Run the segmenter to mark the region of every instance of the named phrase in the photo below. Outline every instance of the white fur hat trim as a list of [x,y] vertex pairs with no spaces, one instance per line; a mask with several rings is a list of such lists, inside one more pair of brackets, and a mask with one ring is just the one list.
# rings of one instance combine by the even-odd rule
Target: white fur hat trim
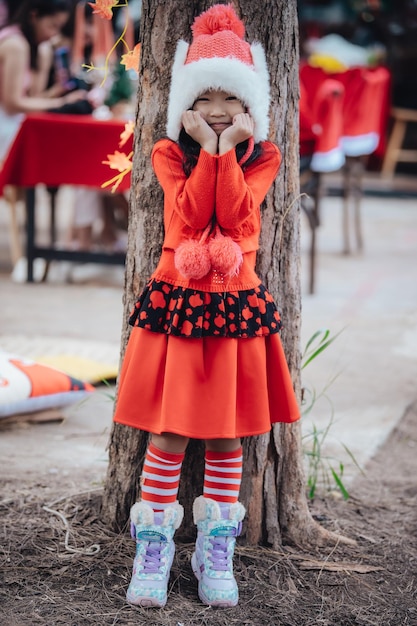
[[255,122],[254,138],[255,142],[266,140],[268,136],[269,126],[269,107],[270,99],[269,76],[264,50],[260,43],[253,43],[250,48],[254,66],[249,66],[238,59],[230,57],[222,58],[217,57],[200,59],[185,65],[189,45],[181,39],[177,45],[172,72],[171,84],[168,107],[167,136],[177,142],[182,125],[181,118],[183,112],[190,109],[199,95],[209,89],[220,90],[233,94],[247,107]]

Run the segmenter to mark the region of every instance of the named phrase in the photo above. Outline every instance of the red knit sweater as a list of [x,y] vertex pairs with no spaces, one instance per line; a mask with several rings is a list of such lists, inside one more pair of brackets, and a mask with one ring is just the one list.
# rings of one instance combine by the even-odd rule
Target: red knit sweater
[[[213,156],[201,149],[197,164],[188,179],[183,170],[183,153],[177,143],[164,139],[155,144],[152,154],[153,168],[164,192],[164,218],[165,236],[161,258],[152,278],[180,286],[205,291],[233,291],[250,289],[259,285],[260,281],[255,272],[256,252],[258,248],[261,223],[260,206],[277,174],[281,161],[279,149],[270,142],[262,142],[262,154],[243,171],[237,162],[235,149],[221,155]],[[238,275],[227,282],[214,269],[202,279],[185,279],[174,266],[174,253],[179,244],[190,238],[199,240],[205,229],[212,220],[214,216],[223,234],[229,236],[238,243],[243,253],[243,263]]]

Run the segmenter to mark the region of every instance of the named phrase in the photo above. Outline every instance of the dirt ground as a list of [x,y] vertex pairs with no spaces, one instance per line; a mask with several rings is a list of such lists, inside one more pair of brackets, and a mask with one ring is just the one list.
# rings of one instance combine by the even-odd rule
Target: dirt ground
[[354,547],[341,545],[307,552],[296,546],[284,546],[279,553],[266,548],[249,548],[239,544],[236,551],[235,570],[240,590],[240,602],[237,608],[222,610],[203,606],[198,600],[196,583],[189,562],[192,546],[179,543],[172,571],[168,603],[164,609],[156,610],[129,606],[124,599],[130,576],[134,547],[128,532],[117,535],[110,532],[100,520],[100,490],[62,498],[62,489],[49,478],[47,486],[33,475],[25,481],[9,481],[4,487],[0,504],[1,526],[1,586],[0,591],[1,623],[7,626],[158,625],[162,626],[247,625],[311,626],[417,626],[417,482],[417,402],[408,408],[397,427],[366,468],[366,472],[351,488],[351,497],[347,502],[332,496],[315,500],[310,507],[313,515],[323,526],[357,541]]
[[[332,350],[306,371],[306,386],[319,391],[331,381],[331,403],[337,415],[332,430],[334,446],[329,453],[340,461],[340,441],[351,451],[367,472],[349,484],[350,500],[329,494],[311,503],[312,514],[322,526],[357,541],[353,548],[341,544],[307,552],[299,546],[284,546],[278,553],[266,548],[249,548],[238,542],[234,567],[240,590],[240,603],[235,609],[217,610],[202,605],[197,598],[197,585],[190,566],[191,545],[178,544],[172,572],[168,604],[162,611],[128,606],[125,600],[135,548],[128,532],[113,534],[100,519],[101,486],[111,413],[110,402],[98,395],[93,405],[74,410],[62,425],[11,426],[1,431],[0,528],[0,626],[145,626],[261,626],[417,626],[417,396],[417,315],[417,228],[415,199],[395,199],[364,196],[362,213],[366,247],[363,254],[340,255],[340,198],[325,198],[322,207],[316,294],[303,296],[303,344],[319,328],[330,328],[333,334],[346,327]],[[98,286],[56,283],[16,285],[0,274],[0,317],[1,333],[10,337],[20,334],[110,341],[118,347],[122,318],[122,286],[108,286],[108,270],[105,283]],[[327,403],[322,411],[319,404],[313,422],[321,427],[329,422]],[[0,227],[0,271],[8,249],[5,239],[9,230]],[[307,258],[309,237],[306,232],[303,260]],[[63,324],[64,315],[71,300],[70,318]],[[8,213],[0,210],[0,223]]]

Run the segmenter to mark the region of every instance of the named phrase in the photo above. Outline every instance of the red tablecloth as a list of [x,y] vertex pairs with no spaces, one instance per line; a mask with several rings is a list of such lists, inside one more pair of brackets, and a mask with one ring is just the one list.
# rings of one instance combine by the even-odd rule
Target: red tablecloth
[[[27,115],[0,171],[0,194],[4,185],[9,184],[21,187],[33,187],[41,182],[52,188],[66,184],[100,188],[103,182],[113,177],[118,172],[101,163],[116,150],[130,152],[132,144],[131,140],[121,149],[119,147],[120,135],[126,124],[120,120],[96,120],[92,116],[43,113]],[[127,175],[123,180],[118,190],[123,191],[129,188],[131,175]]]

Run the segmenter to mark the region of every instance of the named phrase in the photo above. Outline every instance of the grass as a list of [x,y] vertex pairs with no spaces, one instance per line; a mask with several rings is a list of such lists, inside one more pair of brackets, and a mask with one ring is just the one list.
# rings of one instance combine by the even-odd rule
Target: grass
[[[330,491],[335,487],[346,501],[350,496],[349,492],[344,481],[344,475],[345,467],[343,462],[325,454],[326,441],[334,423],[335,411],[327,392],[339,374],[336,374],[318,395],[314,389],[303,388],[302,400],[303,408],[303,416],[309,414],[316,405],[319,399],[323,398],[328,402],[330,415],[327,424],[320,429],[313,423],[311,431],[303,436],[303,446],[307,469],[307,493],[310,500],[314,499],[319,488]],[[320,329],[314,333],[308,341],[302,356],[302,370],[333,344],[343,330],[332,336],[329,329]],[[353,454],[345,444],[341,443],[341,445],[356,467],[363,473]]]

